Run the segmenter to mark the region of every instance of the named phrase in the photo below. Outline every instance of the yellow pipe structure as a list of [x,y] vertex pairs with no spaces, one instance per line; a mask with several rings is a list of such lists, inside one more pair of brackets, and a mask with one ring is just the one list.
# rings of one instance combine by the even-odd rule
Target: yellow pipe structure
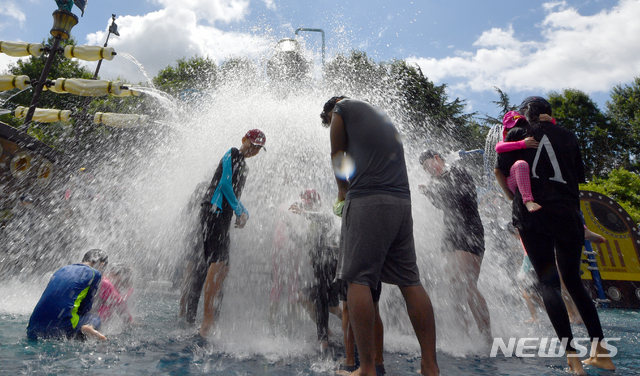
[[30,84],[29,85],[30,80],[28,76],[24,75],[18,75],[20,76],[12,75],[0,75],[0,91],[4,91],[9,90],[16,88],[23,90],[27,88]]
[[48,85],[43,85],[43,91],[50,91],[57,94],[66,94],[70,93],[66,91],[58,91],[55,86],[56,85],[46,86]]
[[89,46],[80,46],[66,45],[64,52],[65,57],[69,59],[76,58],[87,61],[95,61],[103,59],[112,60],[116,54],[115,50],[111,47]]
[[112,95],[118,97],[140,96],[142,93],[142,92],[137,90],[131,89],[125,89],[127,90],[122,90],[120,94],[118,95]]
[[17,57],[22,57],[31,55],[37,57],[41,56],[44,50],[43,44],[38,43],[16,42],[0,41],[0,52],[4,53],[10,56]]
[[[69,122],[71,113],[72,112],[69,110],[44,109],[36,108],[33,117],[33,121],[44,123],[48,123],[60,121]],[[18,106],[15,111],[15,118],[25,118],[28,111],[28,107]]]
[[102,124],[113,127],[120,128],[133,128],[133,127],[146,125],[148,121],[148,115],[125,114],[113,113],[107,113],[97,112],[94,116],[94,124]]
[[120,81],[94,80],[86,79],[76,79],[58,78],[55,82],[55,92],[65,92],[82,96],[101,96],[110,94],[115,95],[121,94],[123,83]]

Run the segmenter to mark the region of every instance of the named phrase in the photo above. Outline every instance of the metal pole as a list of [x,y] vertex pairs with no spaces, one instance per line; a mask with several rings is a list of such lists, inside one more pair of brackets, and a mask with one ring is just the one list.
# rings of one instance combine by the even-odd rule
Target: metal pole
[[295,35],[298,36],[299,31],[319,32],[322,34],[322,64],[324,68],[325,60],[325,33],[323,29],[305,28],[299,28],[295,30]]
[[[108,40],[112,32],[113,23],[115,22],[115,14],[112,14],[112,24],[109,29],[108,32],[108,34],[105,41],[104,46],[106,48],[108,44]],[[98,73],[100,69],[103,59],[100,59],[97,65],[97,67],[93,78],[94,80],[98,78]]]
[[35,112],[42,91],[46,81],[54,59],[58,50],[61,40],[61,36],[57,34],[54,38],[53,47],[52,45],[51,49],[35,91],[29,108],[23,124],[20,129],[20,131],[27,132],[31,121]]

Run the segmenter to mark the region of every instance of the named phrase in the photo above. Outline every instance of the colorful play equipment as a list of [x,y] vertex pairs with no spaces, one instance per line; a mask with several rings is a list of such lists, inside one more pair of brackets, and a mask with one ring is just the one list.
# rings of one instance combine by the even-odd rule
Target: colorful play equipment
[[592,231],[600,234],[606,238],[606,243],[593,245],[587,244],[582,261],[581,271],[583,281],[589,290],[594,300],[604,306],[608,306],[612,308],[627,308],[640,309],[640,231],[638,226],[621,206],[615,200],[600,193],[589,191],[581,191],[581,208],[585,221],[586,226]]

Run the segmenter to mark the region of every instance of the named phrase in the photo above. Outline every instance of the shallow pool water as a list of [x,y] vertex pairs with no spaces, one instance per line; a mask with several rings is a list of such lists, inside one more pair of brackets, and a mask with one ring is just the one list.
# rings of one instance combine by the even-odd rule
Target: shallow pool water
[[[47,341],[31,342],[26,339],[25,330],[31,309],[38,297],[30,294],[18,301],[14,299],[0,299],[3,306],[0,310],[0,375],[34,374],[58,375],[67,374],[127,374],[144,375],[157,374],[178,375],[201,374],[232,375],[333,375],[343,354],[341,347],[339,321],[332,317],[331,327],[335,334],[332,354],[323,358],[314,339],[315,329],[312,322],[303,314],[293,317],[297,324],[288,328],[270,326],[267,320],[243,320],[244,315],[235,315],[232,309],[226,309],[220,319],[220,324],[208,343],[200,343],[193,338],[197,328],[181,328],[176,318],[179,294],[168,290],[149,288],[135,295],[135,317],[142,325],[127,330],[116,324],[104,329],[109,338],[109,342]],[[567,375],[564,358],[529,358],[505,357],[499,352],[497,357],[491,358],[481,350],[466,353],[454,352],[449,349],[447,336],[440,336],[438,346],[438,360],[443,375]],[[612,343],[619,349],[614,361],[619,369],[614,373],[586,367],[588,375],[640,375],[640,312],[629,310],[614,310],[600,309],[600,313],[606,336],[621,339]],[[418,343],[410,335],[391,331],[385,338],[385,363],[388,375],[412,375],[419,369]],[[538,324],[524,324],[513,334],[517,337],[552,336],[551,324],[545,318]],[[574,325],[575,337],[585,336],[584,326]],[[233,298],[226,306],[234,306]]]

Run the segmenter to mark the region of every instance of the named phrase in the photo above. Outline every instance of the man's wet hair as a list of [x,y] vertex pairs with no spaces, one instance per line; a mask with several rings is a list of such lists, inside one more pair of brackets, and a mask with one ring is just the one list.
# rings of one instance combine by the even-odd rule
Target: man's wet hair
[[85,254],[82,260],[82,262],[89,262],[93,264],[102,263],[107,263],[108,261],[108,255],[101,250],[99,249],[92,249],[85,253]]
[[329,126],[331,122],[331,118],[329,115],[333,110],[337,102],[348,97],[344,96],[335,96],[331,98],[324,104],[322,113],[320,115],[322,122],[323,126],[327,127]]
[[552,117],[552,108],[549,102],[545,99],[538,96],[526,97],[521,104],[519,108],[519,112],[524,115],[527,120],[530,124],[539,123],[539,116],[542,114],[546,114]]
[[439,152],[436,151],[431,149],[427,149],[421,153],[419,157],[419,161],[420,165],[423,165],[426,160],[434,158],[437,154],[440,158],[444,160]]

